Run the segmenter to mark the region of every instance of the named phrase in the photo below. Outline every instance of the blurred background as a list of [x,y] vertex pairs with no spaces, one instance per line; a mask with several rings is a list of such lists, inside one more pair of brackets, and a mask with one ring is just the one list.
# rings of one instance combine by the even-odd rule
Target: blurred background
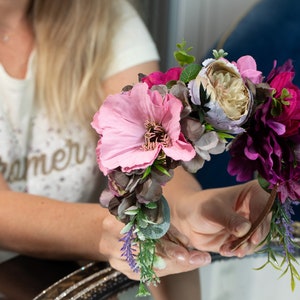
[[161,69],[164,71],[174,65],[173,53],[177,43],[181,42],[183,39],[187,41],[187,45],[193,46],[192,54],[196,56],[198,59],[202,58],[218,39],[236,25],[236,23],[260,0],[166,0],[133,0],[132,2],[135,4],[148,27],[158,47],[161,57]]

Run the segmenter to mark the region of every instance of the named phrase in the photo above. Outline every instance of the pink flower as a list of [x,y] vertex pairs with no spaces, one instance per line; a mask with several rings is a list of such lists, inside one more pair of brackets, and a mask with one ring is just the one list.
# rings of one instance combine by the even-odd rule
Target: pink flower
[[119,94],[109,96],[95,115],[91,124],[100,136],[96,152],[99,166],[104,175],[108,175],[109,171],[120,167],[123,172],[129,172],[139,169],[144,169],[153,164],[155,160],[162,150],[169,157],[175,160],[189,161],[194,157],[195,151],[190,143],[186,141],[181,133],[180,122],[180,115],[182,108],[182,104],[180,100],[168,93],[164,98],[156,91],[150,91],[146,83],[138,83],[130,91]]
[[150,89],[153,85],[167,84],[170,81],[175,81],[179,80],[182,69],[181,67],[173,67],[175,68],[171,68],[166,72],[164,73],[159,71],[155,72],[152,73],[147,76],[143,77],[141,81],[147,83]]
[[239,58],[236,63],[233,62],[233,64],[235,64],[238,69],[241,75],[244,80],[247,78],[251,80],[254,84],[257,84],[262,82],[262,72],[258,71],[257,68],[256,62],[252,56],[247,55]]

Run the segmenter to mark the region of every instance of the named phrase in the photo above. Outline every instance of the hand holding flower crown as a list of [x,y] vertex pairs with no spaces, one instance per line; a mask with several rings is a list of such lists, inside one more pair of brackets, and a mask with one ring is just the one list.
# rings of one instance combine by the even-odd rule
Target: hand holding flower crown
[[189,238],[189,247],[206,251],[219,253],[224,256],[235,256],[242,257],[257,251],[258,246],[266,237],[270,228],[270,215],[258,226],[249,239],[244,242],[240,247],[233,249],[233,244],[248,233],[252,226],[267,204],[268,200],[269,194],[262,189],[256,180],[253,180],[244,184],[224,188],[203,190],[197,189],[197,185],[195,181],[192,177],[188,178],[188,183],[181,183],[184,171],[181,171],[179,167],[175,172],[174,178],[164,187],[164,194],[168,196],[171,213],[172,224],[182,233]]
[[[268,247],[272,239],[278,238],[283,247],[284,253],[283,263],[288,262],[285,272],[290,269],[293,289],[295,278],[300,280],[300,277],[293,265],[294,259],[292,252],[293,240],[290,232],[291,218],[291,202],[300,199],[300,173],[299,152],[300,136],[299,89],[291,82],[294,75],[292,65],[289,61],[283,66],[272,70],[266,81],[257,69],[255,61],[251,56],[243,56],[236,62],[231,62],[225,59],[226,53],[222,50],[213,52],[214,58],[205,60],[202,65],[194,64],[195,57],[189,55],[184,43],[177,45],[179,50],[174,55],[181,67],[172,68],[165,73],[156,72],[146,76],[139,74],[140,82],[135,85],[125,87],[121,94],[109,96],[94,117],[92,125],[99,135],[99,139],[96,151],[99,168],[108,178],[108,188],[101,194],[100,203],[126,225],[122,230],[122,252],[132,270],[140,272],[140,295],[147,293],[144,284],[158,283],[159,279],[154,271],[155,266],[162,266],[161,260],[156,254],[157,242],[168,232],[170,224],[170,211],[168,202],[163,195],[163,188],[171,183],[175,168],[181,166],[190,173],[196,173],[211,157],[229,149],[232,158],[227,171],[241,181],[251,180],[256,172],[262,188],[268,192],[270,196],[266,205],[262,195],[260,204],[252,200],[256,188],[246,185],[249,193],[232,194],[232,198],[220,204],[222,197],[212,198],[210,203],[199,204],[198,212],[202,219],[195,212],[190,219],[184,216],[180,228],[191,240],[191,246],[202,250],[219,251],[224,254],[229,252],[241,256],[253,251],[253,246],[265,235],[268,222],[263,219],[272,209],[271,227],[265,241],[267,245],[268,261],[273,264],[277,263],[272,248]],[[238,238],[223,221],[233,214],[240,214],[252,223],[252,227],[234,249],[242,242],[247,244],[236,250],[227,247]],[[207,223],[207,214],[202,211],[206,209],[214,212],[216,220]],[[201,233],[204,227],[204,232],[211,230],[210,240],[201,240]],[[261,217],[254,220],[254,216],[264,204],[265,209]],[[224,210],[219,213],[212,208],[233,207],[234,211]],[[230,194],[234,189],[221,191]],[[197,202],[200,195],[191,198]],[[183,212],[187,211],[184,206],[179,205]]]

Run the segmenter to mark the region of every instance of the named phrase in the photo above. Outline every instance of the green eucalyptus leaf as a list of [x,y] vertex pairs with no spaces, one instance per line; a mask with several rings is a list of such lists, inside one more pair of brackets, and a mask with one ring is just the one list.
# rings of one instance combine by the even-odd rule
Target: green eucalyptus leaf
[[153,223],[155,224],[148,223],[148,226],[145,228],[140,228],[141,233],[142,232],[146,239],[158,239],[164,236],[168,230],[170,226],[170,210],[167,202],[165,198],[162,196],[162,211],[163,221],[160,223]]
[[195,60],[194,56],[188,54],[184,51],[178,51],[174,53],[174,56],[175,58],[179,63],[181,65],[189,64],[194,62]]
[[148,223],[146,219],[139,218],[138,220],[137,218],[137,225],[139,229],[143,229],[147,227],[148,225]]
[[185,66],[185,65],[193,63],[195,61],[195,57],[192,55],[188,54],[192,49],[192,47],[186,47],[186,41],[182,41],[182,43],[179,43],[176,45],[178,50],[176,51],[174,51],[174,57],[180,66]]
[[140,241],[145,241],[146,239],[145,235],[143,234],[142,230],[136,230],[136,232],[137,236]]

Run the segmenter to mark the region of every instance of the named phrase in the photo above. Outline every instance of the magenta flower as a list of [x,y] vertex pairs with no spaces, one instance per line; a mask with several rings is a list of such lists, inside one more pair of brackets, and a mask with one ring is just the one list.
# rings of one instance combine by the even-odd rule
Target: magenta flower
[[154,85],[166,84],[171,81],[175,81],[179,80],[182,69],[181,67],[173,67],[175,68],[170,68],[168,71],[164,73],[160,71],[154,72],[142,78],[141,81],[147,83],[147,84],[149,87],[150,88]]
[[290,136],[298,134],[300,126],[300,90],[297,86],[292,83],[295,73],[290,71],[286,71],[276,74],[270,81],[270,86],[276,90],[275,97],[280,98],[283,89],[286,89],[290,96],[284,99],[289,104],[282,105],[282,111],[279,116],[275,118],[276,121],[281,123],[285,125],[286,129],[284,135],[286,136]]
[[291,141],[289,141],[282,135],[285,131],[285,127],[273,119],[271,112],[272,98],[256,110],[253,120],[249,125],[248,130],[234,140],[230,149],[231,159],[228,165],[228,172],[232,175],[236,175],[238,181],[244,181],[252,179],[256,170],[270,185],[269,188],[271,189],[278,184],[278,195],[281,202],[284,202],[288,198],[295,200],[299,197],[300,187],[299,174],[299,168],[295,166],[295,155],[290,145]]
[[109,96],[95,115],[91,124],[100,136],[97,148],[97,158],[100,169],[106,175],[112,170],[120,167],[123,172],[129,172],[140,169],[144,169],[152,165],[158,156],[162,152],[167,156],[175,160],[189,161],[194,157],[195,151],[190,143],[187,142],[181,133],[180,124],[180,115],[182,108],[182,102],[170,94],[167,94],[164,98],[156,91],[150,91],[146,83],[138,83],[130,91],[119,94]]

